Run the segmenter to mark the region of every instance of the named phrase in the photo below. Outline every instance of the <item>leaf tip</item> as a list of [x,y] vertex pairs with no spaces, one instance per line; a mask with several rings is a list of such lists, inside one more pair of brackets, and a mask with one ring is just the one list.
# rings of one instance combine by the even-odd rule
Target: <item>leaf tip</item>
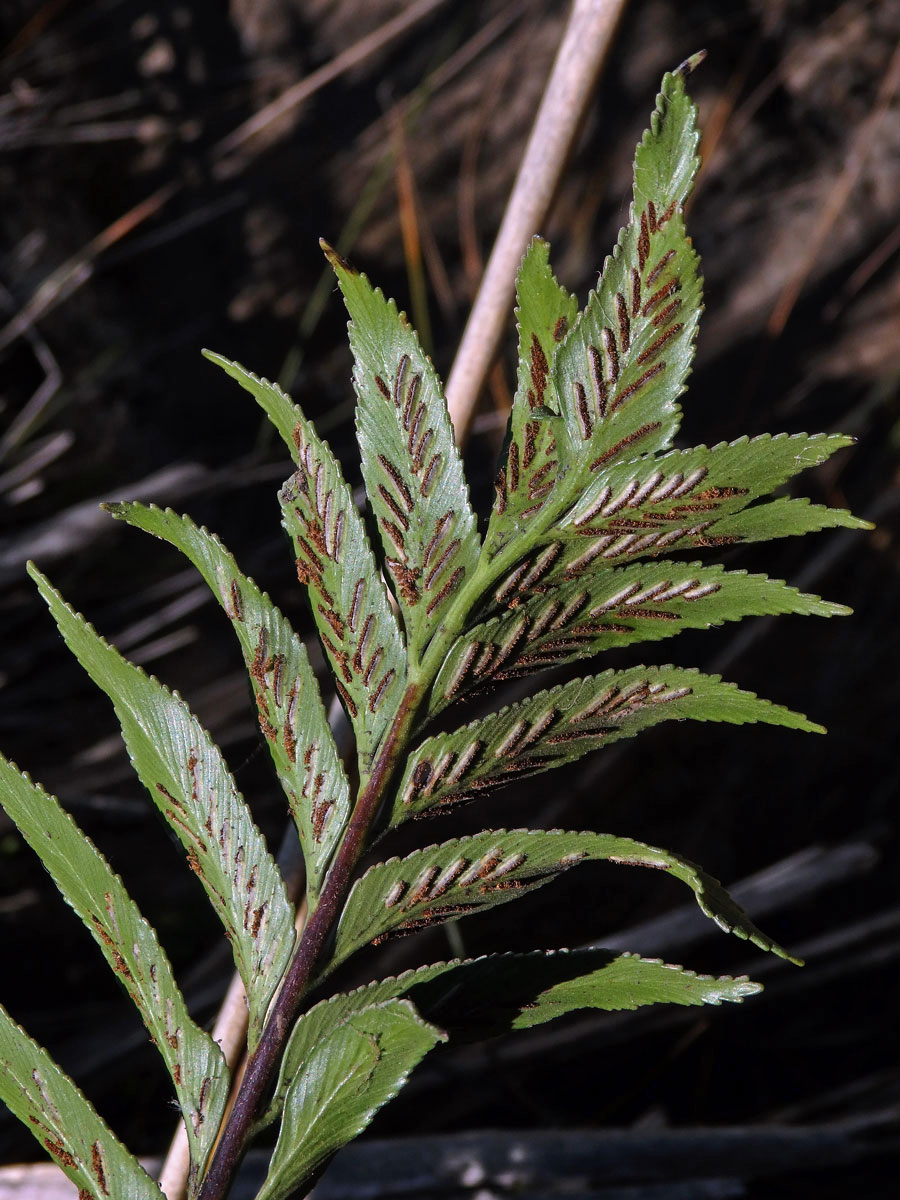
[[352,275],[356,275],[360,273],[330,245],[324,238],[319,238],[319,244],[326,258],[336,273],[340,274],[341,272]]
[[42,573],[33,560],[29,559],[26,563],[26,571],[30,578],[36,582],[39,586],[43,583],[49,583],[49,580]]
[[673,71],[673,75],[680,76],[683,80],[688,77],[706,60],[708,52],[704,49],[701,49],[686,59]]
[[751,980],[745,976],[734,978],[735,990],[736,996],[741,999],[760,994],[764,991],[764,985],[757,981]]

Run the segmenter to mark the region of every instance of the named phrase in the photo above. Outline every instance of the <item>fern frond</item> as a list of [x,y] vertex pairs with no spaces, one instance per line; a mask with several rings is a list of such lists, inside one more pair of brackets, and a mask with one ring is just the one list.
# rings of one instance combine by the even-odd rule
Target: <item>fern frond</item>
[[29,571],[69,647],[92,679],[112,700],[132,763],[153,801],[186,850],[188,858],[227,933],[237,969],[244,984],[249,1006],[251,1047],[260,1037],[269,1003],[289,961],[294,943],[294,913],[281,875],[215,743],[181,698],[125,659],[66,603],[43,575],[30,563]]
[[473,574],[481,548],[461,462],[442,389],[433,366],[421,348],[417,335],[397,306],[323,243],[324,251],[335,272],[350,316],[349,335],[355,362],[353,380],[358,400],[357,422],[363,478],[382,541],[386,564],[402,614],[411,666],[414,670],[459,587]]
[[[698,168],[696,114],[681,70],[664,77],[650,127],[637,148],[630,216],[583,311],[552,273],[546,242],[533,240],[517,277],[518,372],[496,499],[482,546],[439,379],[398,305],[325,246],[349,311],[362,473],[383,553],[374,549],[336,457],[282,388],[217,355],[207,354],[256,399],[289,449],[296,467],[278,497],[328,665],[355,736],[359,778],[342,766],[304,645],[283,615],[215,536],[174,512],[136,504],[107,505],[114,516],[170,542],[198,568],[236,632],[255,696],[259,722],[300,836],[306,862],[308,913],[298,938],[288,890],[218,748],[182,699],[126,660],[67,605],[34,566],[29,570],[71,650],[113,702],[135,770],[182,844],[231,942],[250,1011],[249,1056],[231,1107],[226,1105],[229,1075],[219,1048],[191,1019],[157,938],[97,850],[53,799],[0,759],[8,810],[91,932],[140,1011],[173,1079],[191,1145],[191,1200],[224,1200],[250,1138],[280,1117],[278,1139],[257,1200],[283,1200],[308,1188],[337,1149],[366,1127],[437,1041],[525,1028],[581,1008],[614,1009],[653,1003],[700,1004],[739,1000],[759,989],[746,979],[711,979],[665,963],[597,950],[506,955],[435,964],[309,1005],[310,993],[353,954],[371,944],[518,899],[586,860],[656,868],[690,886],[701,910],[722,928],[786,958],[790,956],[759,930],[715,879],[679,855],[626,838],[592,832],[487,829],[376,863],[360,875],[363,858],[387,829],[569,761],[668,719],[758,722],[821,733],[808,718],[691,668],[638,666],[576,678],[449,731],[428,734],[431,718],[473,689],[623,646],[759,614],[842,615],[849,610],[770,578],[669,556],[833,527],[868,527],[846,512],[771,493],[853,440],[839,436],[777,435],[672,451],[701,307],[699,261],[684,228],[684,206]],[[161,1195],[72,1084],[0,1008],[0,1096],[33,1131],[86,1197]]]
[[316,906],[327,869],[345,831],[350,812],[349,786],[303,642],[277,607],[237,565],[233,557],[216,536],[196,526],[188,517],[137,503],[106,504],[111,515],[163,539],[178,548],[197,568],[231,621],[240,644],[257,705],[259,723],[298,830],[307,873],[307,900],[311,910]]
[[639,667],[577,679],[537,694],[456,730],[428,738],[409,758],[390,816],[391,826],[436,809],[444,810],[513,781],[571,762],[594,750],[668,719],[719,720],[735,724],[762,722],[812,732],[825,731],[799,714],[696,670],[667,666],[655,668]]
[[788,959],[788,953],[757,929],[719,883],[692,863],[666,851],[628,839],[605,834],[520,829],[492,830],[436,845],[372,866],[352,887],[341,917],[328,971],[367,944],[381,940],[390,933],[407,933],[511,901],[541,886],[582,861],[597,860],[662,869],[691,887],[703,912],[725,930]]
[[112,1196],[126,1196],[131,1200],[164,1200],[162,1192],[136,1159],[119,1141],[69,1077],[63,1073],[43,1048],[29,1038],[0,1006],[0,1098],[21,1121],[78,1189],[79,1200],[108,1200]]
[[657,960],[593,949],[493,954],[474,959],[448,961],[419,967],[322,1000],[297,1020],[286,1049],[277,1086],[261,1125],[269,1124],[280,1113],[289,1084],[313,1050],[332,1029],[348,1022],[357,1014],[398,998],[408,998],[423,1019],[443,1029],[452,1042],[495,1037],[514,1029],[530,1028],[578,1010],[632,1010],[645,1004],[668,1003],[684,1006],[738,1002],[762,989],[745,977],[709,977]]
[[224,1111],[230,1074],[219,1046],[191,1018],[167,958],[153,930],[103,856],[55,799],[0,755],[0,789],[5,810],[48,871],[60,893],[88,928],[108,963],[134,1003],[172,1079],[189,1144],[192,1175],[195,1179],[205,1164]]
[[[673,636],[686,629],[708,627],[744,617],[792,613],[828,617],[849,614],[846,607],[797,590],[778,580],[702,564],[664,561],[634,564],[625,568],[595,572],[559,586],[539,584],[530,592],[516,592],[507,611],[472,628],[450,646],[436,679],[428,707],[432,716],[468,692],[493,682],[572,662],[606,649]],[[508,584],[501,584],[494,599],[501,597]]]

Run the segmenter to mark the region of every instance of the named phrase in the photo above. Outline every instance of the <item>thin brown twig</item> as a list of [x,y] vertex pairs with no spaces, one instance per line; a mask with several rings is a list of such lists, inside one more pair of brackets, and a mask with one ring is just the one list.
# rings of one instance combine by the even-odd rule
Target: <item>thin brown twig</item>
[[867,285],[872,278],[900,248],[900,225],[897,225],[875,248],[853,272],[837,297],[833,298],[823,310],[823,319],[834,322],[851,299]]
[[871,150],[876,132],[900,86],[900,43],[897,44],[879,87],[872,108],[857,130],[843,170],[831,190],[821,210],[806,251],[799,267],[784,285],[767,322],[766,332],[773,340],[781,334],[834,225],[846,205],[857,182]]
[[0,331],[0,350],[4,349],[48,312],[70,296],[93,275],[97,258],[108,249],[161,209],[184,185],[179,181],[171,181],[154,192],[114,221],[88,242],[84,247],[53,271],[37,288],[28,302]]
[[425,350],[429,355],[433,353],[433,343],[428,306],[419,213],[413,171],[409,156],[405,127],[405,115],[401,106],[394,105],[391,110],[392,116],[391,127],[397,208],[407,274],[411,316]]
[[[250,148],[238,159],[227,157],[280,116],[292,111],[316,92],[400,36],[433,11],[445,4],[448,0],[421,0],[400,15],[359,40],[329,63],[297,83],[218,142],[210,151],[210,161],[217,176],[228,177],[246,170],[263,147]],[[134,206],[99,233],[49,275],[38,287],[16,316],[0,330],[0,351],[74,293],[94,274],[97,260],[102,253],[164,207],[185,186],[181,180],[168,183]]]
[[229,156],[276,121],[290,113],[320,89],[360,63],[410,29],[434,11],[446,4],[448,0],[418,0],[396,16],[356,42],[323,66],[297,82],[218,142],[212,152],[213,160],[219,163],[217,174],[226,175],[232,171]]
[[70,0],[49,0],[31,16],[10,41],[3,51],[2,58],[7,59],[19,54],[30,46],[69,4]]
[[544,220],[600,69],[608,51],[627,0],[573,0],[571,12],[488,264],[446,386],[447,399],[457,438],[463,437],[471,422],[478,398],[500,340],[514,292],[515,273],[528,242]]

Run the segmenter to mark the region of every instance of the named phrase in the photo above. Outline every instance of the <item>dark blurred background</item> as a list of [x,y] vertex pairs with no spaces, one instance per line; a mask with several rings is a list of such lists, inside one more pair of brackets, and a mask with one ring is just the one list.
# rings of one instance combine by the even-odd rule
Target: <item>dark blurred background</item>
[[[287,386],[357,480],[345,313],[316,243],[324,235],[410,311],[446,376],[569,8],[549,0],[450,0],[231,149],[224,139],[264,105],[412,6],[392,0],[249,0],[144,3],[140,0],[4,0],[0,71],[0,642],[0,747],[63,801],[112,861],[159,931],[200,1019],[212,1019],[229,962],[206,902],[128,768],[110,706],[67,653],[23,568],[31,557],[120,650],[182,692],[219,742],[272,845],[279,843],[285,813],[259,737],[236,643],[197,575],[166,547],[106,517],[99,500],[135,498],[172,506],[214,529],[308,637],[313,637],[274,497],[291,464],[250,399],[198,353],[206,345]],[[466,953],[600,941],[717,973],[751,973],[767,990],[741,1007],[584,1018],[475,1050],[440,1051],[372,1129],[380,1137],[484,1128],[681,1130],[792,1125],[823,1138],[816,1163],[749,1161],[721,1191],[673,1191],[686,1168],[671,1166],[668,1196],[890,1196],[897,1163],[899,898],[897,885],[898,453],[900,446],[900,2],[855,0],[630,0],[544,233],[561,281],[585,297],[627,212],[633,147],[650,115],[660,75],[702,46],[709,57],[690,85],[700,106],[705,164],[688,218],[706,278],[706,307],[680,444],[769,432],[841,430],[859,443],[798,483],[803,493],[877,521],[874,533],[824,533],[743,551],[729,559],[854,606],[850,619],[748,621],[621,657],[703,666],[827,724],[827,739],[777,729],[671,725],[415,832],[433,840],[492,822],[601,829],[649,840],[699,861],[728,884],[749,880],[748,903],[767,931],[809,960],[802,972],[678,914],[686,894],[658,874],[594,867],[458,928]],[[159,1153],[175,1121],[162,1068],[92,944],[6,818],[0,814],[0,998],[32,1035],[52,1049],[135,1151]],[[485,394],[466,454],[475,501],[486,511],[514,373],[512,318],[502,363]],[[440,930],[360,961],[355,981],[453,952]],[[5,1162],[35,1157],[37,1148],[17,1122],[0,1113],[0,1151]]]

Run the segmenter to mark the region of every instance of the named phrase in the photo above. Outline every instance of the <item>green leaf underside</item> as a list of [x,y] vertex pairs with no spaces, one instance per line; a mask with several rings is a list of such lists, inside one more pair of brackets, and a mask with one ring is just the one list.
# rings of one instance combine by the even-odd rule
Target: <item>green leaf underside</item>
[[706,628],[743,617],[791,613],[822,616],[846,615],[850,610],[767,577],[697,563],[638,562],[624,568],[594,573],[520,599],[506,612],[470,629],[452,644],[437,675],[428,710],[433,715],[461,696],[491,681],[507,679],[583,658],[587,655],[641,641],[660,640],[690,628]]
[[696,1005],[738,1002],[762,989],[745,977],[709,977],[658,960],[594,949],[495,954],[471,960],[455,960],[417,968],[323,1000],[298,1019],[285,1052],[278,1085],[265,1119],[266,1124],[280,1112],[287,1086],[308,1055],[333,1028],[346,1022],[353,1014],[398,997],[408,997],[425,1020],[445,1030],[451,1039],[479,1040],[542,1024],[576,1010],[593,1009],[609,1011],[628,1010],[655,1003]]
[[492,512],[484,546],[484,556],[490,559],[508,544],[517,542],[532,525],[539,525],[539,515],[552,492],[560,469],[554,422],[535,415],[543,410],[560,411],[550,370],[558,345],[575,321],[578,313],[578,299],[566,291],[553,276],[549,263],[549,245],[541,239],[534,238],[526,253],[517,277],[517,319],[519,338],[517,386],[510,418],[508,442],[496,482],[497,501]]
[[811,732],[825,731],[801,715],[694,669],[640,666],[574,680],[542,692],[453,731],[427,738],[410,756],[394,802],[389,824],[394,825],[432,810],[448,808],[512,781],[577,760],[587,753],[666,720],[685,719],[721,721],[737,724],[760,722]]
[[105,859],[56,800],[0,756],[0,792],[3,808],[42,862],[60,892],[91,932],[110,966],[134,1002],[172,1078],[190,1143],[192,1175],[202,1168],[215,1139],[227,1097],[230,1074],[219,1046],[192,1021],[168,960],[156,936]]
[[847,511],[812,503],[805,497],[792,498],[782,497],[765,504],[756,505],[734,515],[720,519],[715,526],[718,535],[731,541],[748,542],[800,535],[825,529],[841,527],[854,530],[872,530],[874,526],[872,522],[856,517]]
[[247,992],[250,1016],[250,1044],[256,1045],[268,1005],[289,960],[294,942],[294,914],[282,878],[214,742],[178,695],[125,659],[66,604],[41,573],[30,563],[28,569],[68,645],[92,679],[112,699],[133,766],[151,797],[187,851],[189,864],[198,876],[229,938],[236,966]]
[[653,509],[686,511],[689,518],[731,515],[785,483],[796,474],[822,464],[836,452],[853,444],[854,438],[838,435],[780,434],[741,438],[709,448],[703,445],[658,456],[625,459],[605,467],[579,497],[560,527],[574,531],[601,518],[603,506],[627,514],[648,514]]
[[299,1190],[335,1152],[365,1129],[379,1108],[396,1095],[408,1078],[409,1073],[445,1034],[422,1019],[408,1000],[391,999],[356,1010],[338,1024],[320,1030],[321,1036],[300,1046],[299,1067],[287,1088],[281,1127],[265,1183],[257,1195],[257,1200],[282,1200]]
[[298,577],[307,586],[319,634],[334,675],[336,687],[348,713],[356,738],[361,776],[366,777],[382,739],[399,706],[406,684],[406,655],[403,640],[358,510],[330,449],[305,426],[298,426],[299,469],[279,493],[285,525],[294,545]]
[[[665,75],[650,128],[636,151],[634,196],[628,225],[622,230],[612,255],[606,259],[598,286],[544,366],[546,347],[520,345],[520,361],[536,359],[531,386],[517,388],[515,423],[534,414],[551,425],[555,448],[549,449],[551,435],[543,434],[547,471],[537,479],[533,473],[525,483],[529,504],[523,507],[521,472],[526,446],[512,437],[507,461],[498,478],[496,510],[503,518],[513,484],[515,509],[535,534],[548,527],[588,485],[593,473],[609,463],[668,448],[678,428],[680,413],[677,403],[690,368],[702,297],[697,257],[684,230],[682,210],[698,167],[695,108],[686,95],[681,75]],[[519,280],[523,287],[529,275],[542,275],[543,310],[555,305],[568,322],[567,303],[560,292],[555,298],[536,249],[536,261]],[[515,544],[512,521],[502,532],[495,521],[484,556],[493,556],[502,542]],[[540,413],[531,408],[529,392],[536,396],[535,382],[547,376],[552,387]]]
[[350,810],[349,787],[304,645],[281,612],[258,586],[240,571],[234,559],[216,536],[196,526],[188,517],[136,503],[107,504],[112,515],[165,540],[180,549],[199,570],[237,632],[256,700],[260,725],[298,829],[307,871],[307,899],[314,908],[328,867],[346,827]]
[[23,1123],[77,1188],[80,1200],[106,1200],[110,1197],[126,1197],[130,1200],[162,1200],[162,1191],[109,1129],[74,1083],[61,1071],[43,1048],[29,1038],[0,1006],[0,1098]]
[[[436,997],[433,1009],[426,996],[427,988],[413,989],[414,1002],[421,1002],[426,1011],[449,1016],[459,1006],[452,989],[459,987],[467,1004],[466,1021],[492,1022],[496,1030],[500,1015],[491,1010],[500,995],[499,1008],[509,1008],[505,997],[510,997],[518,1009],[509,1024],[513,1030],[529,1029],[577,1010],[630,1011],[651,1004],[667,1003],[682,1006],[720,1005],[724,1002],[736,1003],[761,991],[761,986],[744,977],[714,977],[697,974],[677,965],[629,954],[611,956],[607,952],[584,950],[517,956],[519,961],[506,970],[502,961],[498,972],[487,959],[483,968],[477,963],[449,979],[450,995]],[[542,987],[540,993],[522,1002],[522,991]],[[475,1033],[480,1039],[482,1025]],[[606,952],[608,961],[601,961]]]
[[431,362],[422,350],[417,335],[397,306],[323,243],[323,248],[337,276],[350,317],[350,343],[355,362],[353,376],[358,401],[357,424],[363,476],[384,549],[386,563],[403,616],[410,662],[416,665],[460,586],[472,575],[481,549],[463,470],[441,386]]
[[403,640],[360,515],[338,464],[327,443],[320,440],[302,412],[280,388],[217,355],[207,354],[257,399],[292,452],[298,471],[285,484],[279,496],[286,528],[293,542],[299,580],[307,587],[317,628],[335,678],[335,685],[350,718],[357,744],[361,775],[366,777],[385,731],[400,705],[406,680],[406,654]]
[[337,929],[336,942],[329,970],[368,943],[377,942],[389,934],[409,932],[504,903],[542,885],[581,861],[604,861],[663,869],[692,888],[701,910],[723,929],[788,959],[787,953],[758,930],[718,882],[692,863],[666,851],[630,839],[588,832],[516,830],[495,830],[442,843],[373,866],[353,885]]
[[599,469],[568,510],[498,579],[487,602],[487,610],[515,604],[531,591],[667,552],[712,547],[805,533],[836,526],[864,529],[868,525],[848,513],[799,500],[781,499],[746,507],[795,473],[818,464],[853,441],[846,437],[802,434],[744,438],[709,449],[704,447],[612,463]]

